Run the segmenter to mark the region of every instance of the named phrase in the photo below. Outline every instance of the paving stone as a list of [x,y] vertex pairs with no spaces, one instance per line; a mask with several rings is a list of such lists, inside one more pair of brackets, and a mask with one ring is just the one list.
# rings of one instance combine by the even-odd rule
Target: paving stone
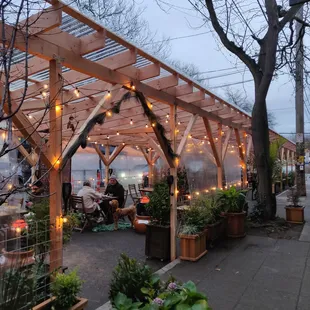
[[282,239],[278,240],[273,251],[285,254],[292,254],[295,256],[302,256],[306,257],[308,255],[310,247],[310,243],[296,241],[294,240],[286,240]]
[[244,239],[240,241],[240,246],[235,249],[235,251],[244,251],[259,252],[272,251],[274,248],[277,241],[276,239],[268,238],[265,237],[248,235]]
[[234,309],[252,309],[259,310],[263,309],[281,310],[292,310],[296,308],[297,300],[297,295],[275,291],[274,289],[267,289],[262,287],[258,288],[257,286],[251,285],[246,289],[243,295],[239,301],[238,306]]
[[302,279],[305,268],[307,258],[306,257],[302,257],[296,256],[293,254],[287,254],[283,255],[283,253],[270,253],[264,262],[262,268],[272,273],[285,276],[288,274]]
[[306,266],[305,271],[303,277],[300,293],[300,295],[305,296],[306,296],[310,297],[310,266]]
[[280,275],[273,272],[267,268],[261,268],[256,275],[253,280],[251,285],[255,286],[257,289],[262,288],[267,290],[271,290],[279,292],[282,292],[290,294],[294,294],[298,295],[301,285],[302,280],[300,278],[292,276],[291,274],[284,275]]
[[298,301],[297,310],[309,310],[310,306],[310,296],[300,296]]

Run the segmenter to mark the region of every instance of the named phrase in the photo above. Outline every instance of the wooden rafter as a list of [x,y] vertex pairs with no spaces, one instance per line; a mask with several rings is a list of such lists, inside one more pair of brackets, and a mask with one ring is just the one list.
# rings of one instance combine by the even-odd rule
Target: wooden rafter
[[207,134],[210,144],[216,164],[219,167],[221,167],[221,162],[216,146],[214,141],[212,132],[209,120],[205,118],[203,118],[204,124]]
[[183,134],[183,136],[179,145],[177,149],[177,154],[180,156],[183,151],[183,150],[185,146],[189,135],[198,117],[198,115],[192,115]]
[[229,128],[226,133],[226,135],[222,150],[222,160],[223,162],[226,156],[227,151],[230,139],[232,130],[232,128]]

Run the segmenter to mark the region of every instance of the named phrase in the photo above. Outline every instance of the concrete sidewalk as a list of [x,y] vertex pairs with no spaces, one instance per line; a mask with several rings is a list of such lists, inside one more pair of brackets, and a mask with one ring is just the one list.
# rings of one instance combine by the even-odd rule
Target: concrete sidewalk
[[[211,307],[215,310],[263,310],[291,310],[296,309],[303,310],[310,309],[310,258],[309,253],[310,243],[290,240],[278,240],[264,237],[248,236],[241,240],[228,240],[220,246],[208,252],[206,256],[196,263],[182,262],[170,271],[176,278],[184,282],[190,280],[196,283],[199,289],[208,296]],[[163,279],[167,278],[169,274],[164,274]]]

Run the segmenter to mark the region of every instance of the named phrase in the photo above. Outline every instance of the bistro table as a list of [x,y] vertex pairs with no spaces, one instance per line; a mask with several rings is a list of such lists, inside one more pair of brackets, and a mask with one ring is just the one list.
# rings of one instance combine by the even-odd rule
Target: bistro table
[[148,193],[152,193],[154,189],[155,188],[149,187],[145,187],[138,190],[141,192]]

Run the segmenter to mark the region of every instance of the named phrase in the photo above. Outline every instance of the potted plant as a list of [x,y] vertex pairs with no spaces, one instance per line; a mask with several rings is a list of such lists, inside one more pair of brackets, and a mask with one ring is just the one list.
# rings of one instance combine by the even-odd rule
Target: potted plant
[[231,187],[230,189],[221,191],[218,192],[218,200],[222,208],[226,210],[227,224],[227,236],[234,238],[244,237],[246,233],[245,232],[245,223],[247,204],[245,195],[242,191],[238,191],[235,187]]
[[150,195],[150,200],[146,207],[148,211],[151,216],[151,222],[146,225],[146,231],[145,252],[146,256],[152,258],[158,258],[162,260],[170,260],[170,194],[168,185],[166,181],[162,181],[159,183],[155,184],[153,192]]
[[286,211],[286,221],[291,223],[300,224],[304,223],[304,206],[299,205],[299,194],[296,188],[291,188],[288,190],[287,199],[287,206],[285,207]]
[[76,270],[74,270],[67,274],[57,273],[54,280],[51,285],[51,291],[53,296],[47,300],[34,307],[33,310],[45,310],[49,309],[66,310],[82,310],[86,308],[88,300],[87,299],[76,297],[81,290],[82,282],[78,276]]
[[181,227],[180,232],[178,236],[181,242],[181,254],[180,259],[184,260],[195,261],[199,260],[203,256],[207,253],[206,246],[206,241],[207,231],[206,227],[207,219],[207,211],[210,211],[206,208],[202,207],[200,203],[196,203],[191,206],[185,213],[183,218]]

